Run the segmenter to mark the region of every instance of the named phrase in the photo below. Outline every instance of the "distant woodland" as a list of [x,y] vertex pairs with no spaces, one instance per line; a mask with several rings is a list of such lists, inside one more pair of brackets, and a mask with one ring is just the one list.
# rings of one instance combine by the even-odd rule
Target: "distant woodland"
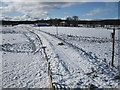
[[97,26],[101,27],[105,27],[106,25],[109,26],[107,25],[114,27],[115,26],[116,27],[120,26],[120,19],[114,19],[100,20],[79,20],[76,18],[73,19],[69,18],[68,18],[65,20],[54,18],[56,19],[43,20],[45,19],[33,21],[6,21],[4,20],[0,21],[0,24],[3,25],[13,25],[24,24],[28,24],[43,23],[47,23],[47,26],[60,26],[75,27],[81,27],[81,25],[88,27],[99,27]]

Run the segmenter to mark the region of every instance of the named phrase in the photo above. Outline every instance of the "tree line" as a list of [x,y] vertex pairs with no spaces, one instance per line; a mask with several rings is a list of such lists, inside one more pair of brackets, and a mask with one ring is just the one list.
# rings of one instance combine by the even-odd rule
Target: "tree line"
[[46,23],[50,26],[60,26],[75,27],[79,27],[81,25],[88,27],[94,27],[98,26],[103,27],[106,25],[115,26],[119,26],[120,24],[120,20],[118,19],[113,19],[99,20],[79,20],[78,16],[72,16],[74,17],[69,17],[64,20],[62,19],[56,18],[47,20],[41,19],[43,20],[29,21],[6,21],[4,20],[0,21],[0,24],[3,25],[14,25],[23,24],[27,24],[42,23]]

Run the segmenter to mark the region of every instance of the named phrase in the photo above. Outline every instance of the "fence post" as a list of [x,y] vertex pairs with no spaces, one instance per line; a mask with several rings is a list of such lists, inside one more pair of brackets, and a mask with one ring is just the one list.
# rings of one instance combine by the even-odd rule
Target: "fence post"
[[45,55],[46,61],[47,59],[48,67],[48,75],[50,79],[50,90],[53,90],[52,78],[50,66],[50,62],[48,62],[48,57],[45,51],[46,46],[44,46],[42,47],[44,51],[43,51]]
[[111,66],[114,66],[114,54],[115,50],[114,52],[115,40],[115,28],[113,29],[112,38],[113,39],[112,42],[113,42],[112,45],[112,61]]
[[52,75],[50,73],[50,88],[53,89],[52,79]]
[[58,37],[58,26],[56,24],[56,33]]

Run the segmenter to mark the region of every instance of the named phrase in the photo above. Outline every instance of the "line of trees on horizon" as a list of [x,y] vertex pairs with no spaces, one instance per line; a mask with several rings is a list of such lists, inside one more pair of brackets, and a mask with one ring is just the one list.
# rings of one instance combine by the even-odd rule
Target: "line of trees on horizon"
[[4,20],[0,21],[0,24],[3,25],[14,25],[23,24],[27,24],[42,23],[46,23],[50,25],[48,26],[64,26],[77,27],[81,25],[79,24],[81,24],[87,27],[95,27],[99,25],[99,26],[104,27],[105,25],[120,26],[120,20],[118,19],[113,19],[99,20],[79,20],[78,16],[74,16],[70,17],[67,17],[65,20],[57,18],[52,19],[52,18],[47,20],[41,19],[43,20],[30,21],[26,20],[28,21],[6,21]]

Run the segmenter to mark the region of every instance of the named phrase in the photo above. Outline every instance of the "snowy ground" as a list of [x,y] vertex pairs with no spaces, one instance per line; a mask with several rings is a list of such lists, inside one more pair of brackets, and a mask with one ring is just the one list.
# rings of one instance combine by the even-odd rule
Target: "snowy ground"
[[[3,53],[2,56],[2,87],[7,88],[11,88],[16,87],[20,88],[22,87],[35,88],[48,87],[49,89],[50,82],[48,74],[48,71],[47,66],[48,68],[47,62],[45,59],[43,51],[42,46],[47,46],[46,51],[48,58],[48,62],[50,62],[50,68],[52,72],[52,76],[53,80],[52,82],[55,87],[59,87],[80,88],[88,88],[89,85],[92,84],[100,88],[117,88],[118,86],[118,81],[114,77],[118,74],[118,70],[116,69],[118,65],[117,63],[118,59],[118,57],[117,59],[118,54],[116,51],[115,56],[115,63],[116,68],[111,67],[109,64],[111,60],[111,40],[110,36],[111,30],[106,30],[102,28],[92,29],[94,28],[80,28],[62,27],[58,27],[58,35],[56,35],[56,27],[33,27],[29,25],[18,25],[20,26],[8,27],[3,27],[0,33],[2,36],[2,42],[0,46],[2,48],[1,52]],[[116,42],[118,42],[117,37],[116,38]],[[61,43],[64,45],[59,45]],[[117,51],[117,45],[116,46],[115,45]],[[39,42],[42,41],[42,44]]]
[[[3,52],[2,57],[2,87],[5,88],[24,88],[22,87],[31,88],[42,88],[49,87],[49,78],[47,74],[47,63],[45,60],[41,48],[40,50],[41,46],[39,40],[35,34],[28,32],[26,29],[28,28],[16,27],[3,27],[2,30],[3,31],[7,33],[1,33],[2,35],[2,48]],[[10,32],[6,32],[9,31],[13,30],[15,31],[11,33]]]
[[[84,50],[89,53],[89,52],[94,56],[95,56],[101,60],[102,60],[108,63],[109,64],[110,64],[112,55],[112,40],[111,35],[112,31],[111,29],[107,30],[109,29],[99,28],[83,28],[79,27],[81,28],[71,27],[59,27],[57,28],[58,32],[58,36],[56,37],[59,37],[68,42],[78,47],[83,49]],[[118,64],[118,42],[119,44],[118,37],[118,30],[116,30],[116,34],[115,37],[116,35],[115,50],[115,65],[117,68]],[[49,34],[57,35],[56,28],[57,27],[41,27],[41,30],[47,32],[51,33]]]

